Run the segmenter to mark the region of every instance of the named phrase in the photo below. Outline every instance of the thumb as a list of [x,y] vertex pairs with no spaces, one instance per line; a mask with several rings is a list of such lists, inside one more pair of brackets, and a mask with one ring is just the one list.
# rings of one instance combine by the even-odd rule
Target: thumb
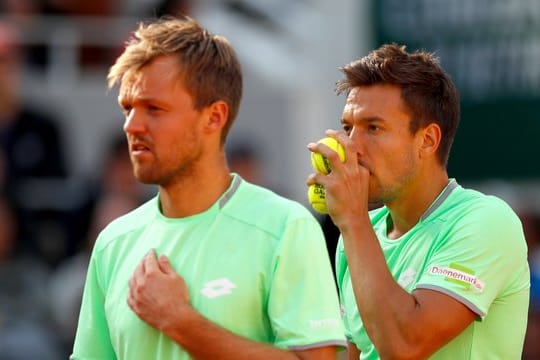
[[172,266],[169,261],[167,256],[165,255],[161,255],[158,260],[158,264],[160,268],[160,269],[163,273],[168,274],[174,273],[174,268],[173,270]]

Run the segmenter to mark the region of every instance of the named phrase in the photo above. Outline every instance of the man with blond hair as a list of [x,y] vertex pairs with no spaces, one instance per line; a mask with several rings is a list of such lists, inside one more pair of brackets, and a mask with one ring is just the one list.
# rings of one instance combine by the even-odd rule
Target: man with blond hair
[[109,86],[120,85],[119,104],[125,115],[124,130],[127,136],[134,175],[141,183],[158,185],[158,196],[132,212],[112,222],[99,235],[92,253],[84,292],[72,359],[335,359],[337,346],[345,345],[336,292],[322,232],[315,218],[301,205],[246,181],[228,170],[224,147],[228,133],[238,112],[242,91],[242,78],[240,66],[232,47],[225,38],[211,34],[192,19],[167,18],[141,24],[108,74]]

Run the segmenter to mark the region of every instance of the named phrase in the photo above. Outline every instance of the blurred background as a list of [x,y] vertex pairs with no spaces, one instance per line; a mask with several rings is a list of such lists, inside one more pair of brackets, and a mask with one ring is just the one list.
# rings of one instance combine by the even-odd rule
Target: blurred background
[[[532,275],[532,293],[529,325],[523,359],[540,359],[540,281],[540,151],[537,144],[540,129],[540,0],[222,0],[0,0],[0,223],[0,359],[65,359],[70,353],[89,253],[98,232],[112,219],[123,214],[155,194],[155,189],[134,182],[122,130],[123,119],[116,103],[116,91],[107,91],[105,75],[139,21],[165,14],[189,14],[212,31],[229,37],[242,62],[245,79],[245,91],[240,113],[231,135],[227,150],[231,167],[245,178],[307,205],[304,180],[311,171],[307,143],[322,138],[326,128],[338,128],[344,99],[335,95],[334,84],[341,76],[338,68],[385,42],[405,43],[410,50],[422,49],[437,53],[462,94],[462,119],[449,164],[449,173],[462,184],[499,196],[508,201],[522,219],[529,244]],[[327,237],[329,252],[332,258],[337,234],[328,218],[319,217]]]

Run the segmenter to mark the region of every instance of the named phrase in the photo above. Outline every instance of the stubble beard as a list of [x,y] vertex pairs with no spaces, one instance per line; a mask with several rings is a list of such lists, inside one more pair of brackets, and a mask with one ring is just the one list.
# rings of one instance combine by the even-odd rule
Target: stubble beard
[[398,175],[393,179],[391,184],[383,184],[379,182],[377,191],[373,191],[373,196],[371,196],[372,191],[370,190],[369,203],[388,204],[397,200],[401,195],[403,189],[406,188],[409,183],[411,183],[416,176],[416,163],[411,155],[405,158],[403,162],[405,166],[399,175]]
[[164,166],[158,159],[151,164],[142,165],[132,161],[133,167],[133,172],[136,179],[143,184],[153,185],[157,185],[161,187],[166,187],[175,183],[182,182],[182,179],[192,177],[195,172],[196,164],[201,156],[201,152],[199,151],[177,162],[176,166],[170,169],[165,168]]

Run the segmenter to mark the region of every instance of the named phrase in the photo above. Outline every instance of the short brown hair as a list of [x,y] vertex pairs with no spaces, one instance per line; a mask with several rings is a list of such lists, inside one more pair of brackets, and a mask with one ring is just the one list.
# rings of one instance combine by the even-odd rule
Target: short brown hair
[[441,127],[442,137],[438,152],[438,158],[441,165],[446,166],[451,148],[459,122],[460,112],[459,93],[449,75],[443,70],[434,54],[423,51],[407,52],[405,45],[385,44],[367,55],[346,65],[340,69],[344,73],[345,78],[337,82],[336,91],[339,95],[344,92],[348,93],[353,88],[360,86],[368,86],[378,84],[390,84],[400,86],[402,98],[410,112],[411,118],[410,129],[413,134],[419,129],[424,127],[431,123],[436,123]]
[[193,98],[195,110],[200,110],[216,101],[221,100],[228,104],[229,112],[227,122],[222,131],[221,138],[223,144],[238,112],[242,95],[242,70],[234,50],[228,40],[222,36],[209,33],[196,21],[188,17],[178,18],[167,16],[147,22],[141,22],[138,28],[127,42],[125,50],[110,69],[107,77],[109,88],[122,83],[125,79],[159,56],[173,54],[177,56],[179,61],[179,75],[184,81],[187,90]]

